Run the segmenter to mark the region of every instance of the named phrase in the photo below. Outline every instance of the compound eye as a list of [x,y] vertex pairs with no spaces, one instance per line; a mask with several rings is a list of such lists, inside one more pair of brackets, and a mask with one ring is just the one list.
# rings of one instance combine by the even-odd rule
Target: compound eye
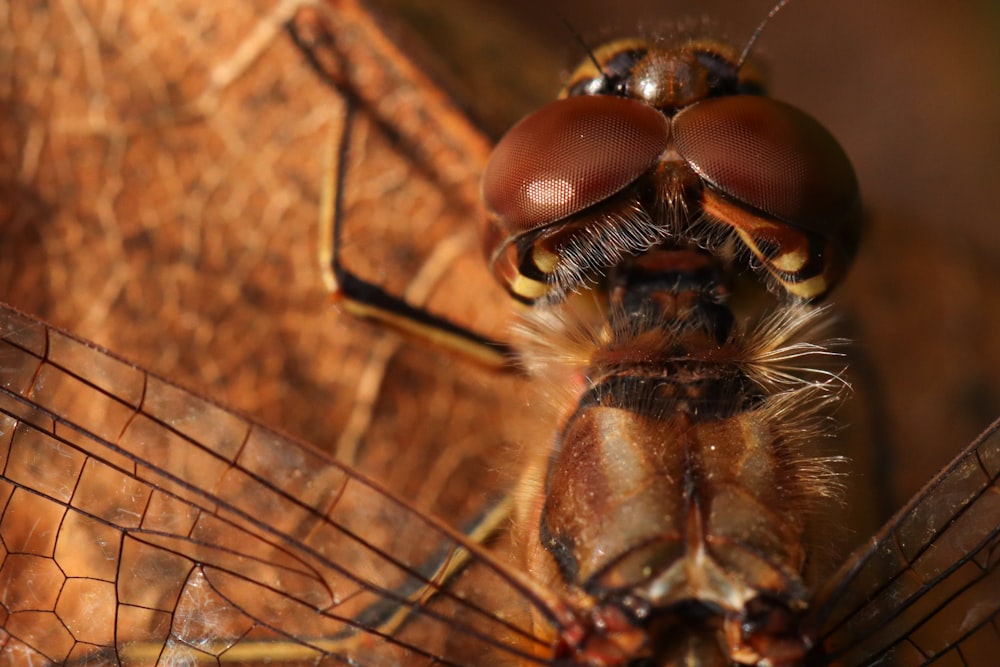
[[803,230],[817,233],[850,249],[856,239],[860,223],[858,183],[849,159],[834,137],[814,119],[796,108],[769,98],[747,95],[707,99],[679,112],[673,120],[673,139],[678,152],[712,189],[728,199]]
[[653,166],[668,146],[669,122],[662,114],[641,102],[608,96],[583,96],[564,99],[549,104],[522,120],[504,136],[495,149],[485,170],[483,181],[483,195],[485,203],[498,225],[511,235],[532,230],[575,214],[623,190]]

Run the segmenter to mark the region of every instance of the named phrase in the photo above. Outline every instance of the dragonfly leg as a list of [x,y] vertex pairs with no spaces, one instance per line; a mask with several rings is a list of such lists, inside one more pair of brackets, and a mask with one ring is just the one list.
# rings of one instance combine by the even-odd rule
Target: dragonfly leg
[[[379,323],[407,336],[449,351],[494,368],[511,367],[513,357],[509,346],[411,303],[405,297],[389,293],[380,286],[345,269],[340,253],[344,218],[342,197],[347,153],[350,149],[353,105],[348,105],[348,114],[337,135],[332,137],[322,192],[319,228],[319,259],[325,283],[335,302],[345,311],[352,315]],[[442,263],[442,258],[431,258],[429,264]]]
[[[412,284],[403,295],[394,294],[345,268],[341,255],[344,220],[344,197],[353,129],[358,116],[371,111],[371,102],[361,95],[344,66],[344,54],[332,29],[320,14],[310,8],[299,12],[286,26],[290,35],[322,81],[336,90],[345,107],[342,118],[332,132],[322,190],[319,232],[319,261],[324,281],[335,302],[346,312],[391,328],[407,336],[455,353],[492,368],[513,368],[512,355],[509,346],[417,305],[420,301]],[[431,274],[443,261],[432,256],[425,265]]]

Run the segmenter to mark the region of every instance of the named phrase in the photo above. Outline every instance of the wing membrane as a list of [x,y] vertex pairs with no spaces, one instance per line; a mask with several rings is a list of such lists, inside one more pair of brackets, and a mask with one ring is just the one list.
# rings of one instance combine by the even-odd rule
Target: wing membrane
[[819,600],[814,622],[823,624],[820,638],[824,651],[844,665],[869,664],[890,655],[900,665],[920,665],[942,659],[948,664],[979,664],[994,659],[1000,647],[1000,635],[996,624],[1000,611],[1000,471],[1000,422],[985,432],[940,473],[871,540],[870,544],[852,557]]
[[[3,516],[0,528],[8,555],[0,572],[0,597],[10,614],[5,623],[9,652],[17,646],[55,663],[94,659],[240,661],[324,659],[379,665],[421,655],[448,662],[448,640],[467,650],[519,651],[501,638],[531,643],[533,634],[460,595],[461,587],[440,576],[441,565],[476,550],[453,531],[419,513],[363,477],[310,448],[236,416],[98,350],[4,307],[0,312],[3,334],[0,362],[3,374]],[[501,599],[525,601],[524,585],[476,554],[476,564]],[[414,618],[399,626],[383,622],[397,611],[412,609]],[[429,599],[434,592],[463,615],[452,618]]]

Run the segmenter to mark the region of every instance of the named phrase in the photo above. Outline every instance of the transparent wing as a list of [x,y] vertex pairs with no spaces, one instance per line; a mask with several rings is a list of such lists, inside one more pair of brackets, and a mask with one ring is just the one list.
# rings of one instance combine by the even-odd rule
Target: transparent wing
[[923,665],[941,660],[943,664],[980,665],[995,664],[1000,647],[1000,509],[1000,421],[985,432],[941,472],[862,549],[855,553],[819,598],[811,622],[818,629],[818,640],[827,660],[846,665],[865,665],[888,659],[899,665]]
[[[0,308],[3,437],[2,524],[4,559],[0,574],[0,601],[4,610],[2,652],[19,663],[163,663],[299,661],[382,665],[424,660],[452,664],[455,654],[483,655],[491,651],[511,657],[542,646],[527,627],[465,595],[473,585],[488,588],[495,599],[535,606],[523,583],[476,552],[470,567],[445,575],[441,563],[462,562],[470,547],[453,531],[415,511],[374,484],[318,452],[228,412],[82,342],[4,307]],[[409,619],[389,623],[403,611]]]

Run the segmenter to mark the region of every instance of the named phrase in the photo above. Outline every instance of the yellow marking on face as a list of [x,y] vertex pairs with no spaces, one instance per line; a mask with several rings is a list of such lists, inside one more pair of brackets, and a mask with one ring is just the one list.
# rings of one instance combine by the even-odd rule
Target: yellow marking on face
[[770,262],[776,269],[789,273],[798,273],[806,266],[809,260],[808,252],[801,248],[796,250],[782,253],[775,257]]
[[559,262],[559,256],[555,253],[551,252],[541,246],[535,245],[532,250],[532,259],[536,267],[542,272],[546,274],[553,274]]
[[549,292],[549,288],[548,284],[528,278],[520,274],[510,283],[510,289],[513,293],[526,299],[533,300],[540,298]]
[[826,278],[822,273],[807,280],[800,282],[789,282],[779,279],[789,293],[802,298],[809,299],[825,293],[829,290],[829,284]]

